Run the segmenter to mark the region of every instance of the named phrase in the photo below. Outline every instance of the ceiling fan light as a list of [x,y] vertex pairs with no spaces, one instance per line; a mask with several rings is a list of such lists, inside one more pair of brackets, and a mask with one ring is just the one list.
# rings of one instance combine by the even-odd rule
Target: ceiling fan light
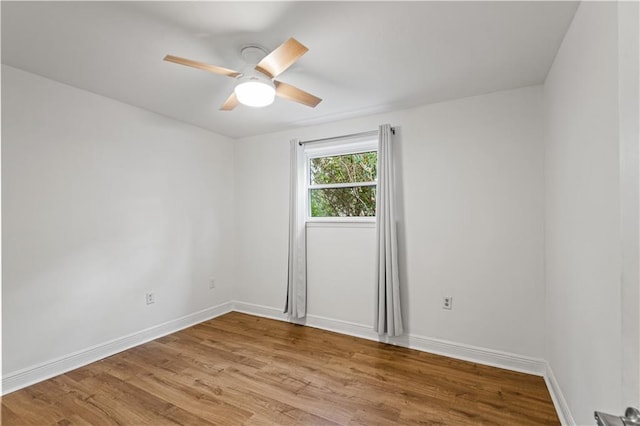
[[272,82],[269,83],[255,79],[248,79],[250,80],[241,81],[235,86],[234,91],[238,100],[241,104],[253,107],[262,107],[267,106],[273,103],[275,96],[275,88]]

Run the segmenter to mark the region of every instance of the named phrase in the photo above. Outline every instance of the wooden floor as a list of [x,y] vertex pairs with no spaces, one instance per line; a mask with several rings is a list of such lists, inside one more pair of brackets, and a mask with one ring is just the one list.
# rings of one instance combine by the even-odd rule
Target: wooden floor
[[234,312],[137,347],[84,367],[2,397],[2,425],[88,424],[95,425],[118,424],[130,425],[197,424],[377,425],[390,424],[479,424],[522,425],[560,424],[542,378],[365,340]]

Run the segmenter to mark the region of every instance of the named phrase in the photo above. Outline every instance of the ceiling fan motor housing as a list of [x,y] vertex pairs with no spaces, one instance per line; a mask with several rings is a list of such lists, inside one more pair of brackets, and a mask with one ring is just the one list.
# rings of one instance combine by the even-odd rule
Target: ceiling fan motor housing
[[241,52],[241,56],[244,62],[251,67],[255,67],[268,53],[266,49],[258,45],[252,45],[247,45],[242,47]]

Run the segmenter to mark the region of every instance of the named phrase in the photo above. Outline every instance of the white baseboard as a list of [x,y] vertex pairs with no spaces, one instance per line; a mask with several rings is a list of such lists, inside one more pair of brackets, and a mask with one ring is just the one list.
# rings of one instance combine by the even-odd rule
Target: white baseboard
[[287,315],[281,310],[271,307],[237,301],[233,301],[232,310],[238,312],[254,315],[262,317],[284,321],[287,321]]
[[[395,338],[381,337],[373,330],[372,326],[360,324],[313,315],[307,315],[305,325],[339,333],[409,348],[477,363],[540,376],[544,376],[547,369],[547,364],[545,360],[526,357],[515,354],[416,335],[408,335]],[[232,310],[264,317],[286,321],[288,316],[280,310],[270,307],[235,301]]]
[[408,340],[410,348],[480,364],[539,376],[543,376],[546,364],[544,360],[501,351],[437,339],[414,335],[410,335]]
[[[505,352],[442,340],[415,335],[411,335],[392,338],[378,336],[371,326],[313,315],[308,315],[302,324],[317,328],[380,342],[386,343],[500,368],[543,376],[562,425],[574,426],[575,422],[551,368],[545,360],[526,357]],[[43,363],[18,371],[6,374],[2,378],[2,395],[67,372],[147,342],[232,311],[241,312],[287,322],[287,314],[276,308],[242,302],[234,301],[215,306],[150,328]]]
[[14,372],[2,376],[2,395],[6,394],[30,385],[56,376],[147,342],[183,329],[218,316],[231,312],[233,305],[231,301],[220,305],[202,310],[168,322],[116,339],[43,363]]
[[575,426],[576,424],[575,420],[574,420],[568,405],[552,370],[549,364],[546,362],[546,366],[544,378],[560,421],[563,426]]
[[[409,348],[485,365],[531,374],[543,377],[562,425],[574,426],[575,422],[558,384],[548,363],[542,359],[526,357],[515,354],[443,340],[414,335],[410,335],[394,338],[382,337],[373,331],[372,326],[360,324],[313,315],[307,315],[305,325],[339,333]],[[287,322],[287,315],[280,310],[270,307],[235,301],[233,305],[234,311],[270,318]]]

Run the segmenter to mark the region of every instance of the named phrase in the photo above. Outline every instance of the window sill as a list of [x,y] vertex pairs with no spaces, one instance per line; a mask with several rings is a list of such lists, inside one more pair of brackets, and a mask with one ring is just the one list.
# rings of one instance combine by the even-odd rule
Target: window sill
[[320,220],[306,221],[306,228],[375,228],[376,224],[376,220],[372,218],[367,220],[350,220],[346,219],[340,220]]

